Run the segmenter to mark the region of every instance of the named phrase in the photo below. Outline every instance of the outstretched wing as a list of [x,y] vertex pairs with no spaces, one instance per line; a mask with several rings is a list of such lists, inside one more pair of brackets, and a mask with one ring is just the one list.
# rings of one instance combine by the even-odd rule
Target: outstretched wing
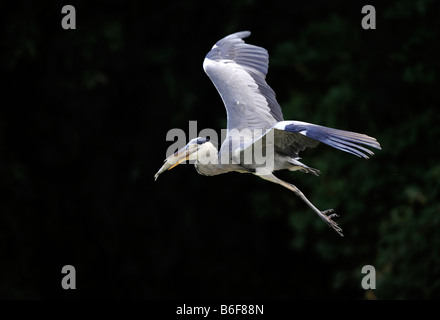
[[269,143],[267,137],[269,133],[273,134],[273,143],[275,148],[275,152],[289,156],[294,158],[298,157],[299,152],[309,147],[316,147],[321,142],[342,151],[350,153],[359,157],[368,158],[375,153],[363,146],[366,146],[381,149],[380,145],[376,139],[367,135],[343,130],[335,129],[327,127],[299,121],[280,121],[264,134],[245,148],[251,147],[258,139],[263,139],[263,145]]
[[268,129],[278,122],[284,120],[280,106],[276,100],[274,91],[269,86],[265,80],[268,69],[268,53],[266,49],[245,43],[242,39],[250,35],[249,30],[232,34],[218,41],[207,55],[203,64],[203,68],[212,81],[219,93],[225,105],[227,113],[228,129]]
[[[284,152],[288,153],[292,152],[296,154],[308,147],[314,147],[320,142],[345,152],[364,158],[369,158],[369,156],[375,154],[370,150],[362,146],[364,145],[378,149],[382,149],[376,139],[367,135],[348,131],[331,128],[299,121],[283,121],[278,123],[274,126],[275,132],[275,146],[282,147]],[[292,138],[293,142],[288,141]]]

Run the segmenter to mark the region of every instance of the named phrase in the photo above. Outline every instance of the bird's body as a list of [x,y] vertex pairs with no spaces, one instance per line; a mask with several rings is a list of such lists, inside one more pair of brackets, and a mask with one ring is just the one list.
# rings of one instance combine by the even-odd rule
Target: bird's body
[[367,158],[374,153],[361,145],[364,145],[380,149],[379,143],[373,138],[366,135],[312,124],[300,121],[285,121],[280,106],[276,100],[274,92],[265,81],[268,68],[268,54],[266,49],[245,43],[242,39],[251,34],[247,31],[232,34],[218,41],[207,55],[203,64],[203,68],[214,84],[224,102],[227,113],[227,135],[221,146],[220,151],[206,138],[196,138],[190,141],[187,146],[166,159],[164,164],[155,177],[167,170],[188,159],[195,160],[196,169],[200,174],[210,176],[231,172],[252,173],[264,179],[281,185],[296,193],[300,197],[330,226],[342,236],[342,229],[331,219],[336,216],[332,209],[323,211],[318,210],[302,193],[296,186],[276,178],[273,172],[281,170],[301,171],[318,175],[320,171],[307,166],[299,161],[299,152],[309,147],[315,147],[320,142],[363,158]]

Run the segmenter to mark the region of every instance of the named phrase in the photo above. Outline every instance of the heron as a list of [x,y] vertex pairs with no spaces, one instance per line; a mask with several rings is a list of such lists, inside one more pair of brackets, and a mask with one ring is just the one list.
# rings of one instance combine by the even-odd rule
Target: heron
[[[374,154],[367,146],[381,150],[380,145],[376,139],[367,135],[294,120],[284,120],[281,108],[271,87],[266,83],[269,61],[268,51],[261,47],[246,43],[243,39],[251,35],[250,31],[232,33],[218,41],[207,54],[203,62],[203,68],[213,83],[221,97],[226,108],[227,118],[226,136],[219,151],[207,137],[198,137],[191,140],[187,145],[165,159],[164,164],[155,175],[155,181],[161,173],[189,160],[192,160],[198,173],[207,176],[212,176],[230,172],[251,173],[263,179],[285,187],[297,195],[329,226],[341,236],[343,236],[342,230],[333,218],[339,217],[332,209],[320,211],[296,186],[275,176],[274,172],[280,170],[300,171],[318,176],[321,171],[301,163],[299,153],[307,148],[314,148],[321,142],[329,146],[365,159]],[[243,154],[258,144],[263,147],[272,147],[272,153],[266,154],[272,162],[271,166],[252,160],[244,161]],[[212,161],[201,161],[201,155],[209,154]]]

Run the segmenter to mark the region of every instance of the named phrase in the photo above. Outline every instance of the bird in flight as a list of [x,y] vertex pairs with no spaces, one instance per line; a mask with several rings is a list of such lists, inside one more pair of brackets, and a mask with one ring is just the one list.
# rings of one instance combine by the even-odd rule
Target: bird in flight
[[163,165],[155,175],[155,180],[163,172],[170,169],[187,160],[193,160],[199,174],[210,176],[231,172],[251,173],[263,179],[280,185],[292,191],[304,201],[321,219],[341,236],[343,236],[342,230],[334,220],[338,215],[331,209],[322,211],[316,208],[297,187],[276,177],[273,172],[280,170],[300,171],[318,176],[319,171],[300,162],[299,152],[307,148],[314,148],[321,142],[335,148],[362,158],[368,159],[374,153],[364,146],[382,149],[376,139],[367,135],[294,120],[284,120],[281,108],[276,99],[274,91],[265,81],[268,70],[269,57],[266,49],[246,43],[242,40],[250,35],[249,30],[229,35],[217,42],[204,58],[203,67],[219,93],[226,107],[227,119],[227,133],[219,151],[207,137],[200,137],[193,139],[183,148],[168,157]]

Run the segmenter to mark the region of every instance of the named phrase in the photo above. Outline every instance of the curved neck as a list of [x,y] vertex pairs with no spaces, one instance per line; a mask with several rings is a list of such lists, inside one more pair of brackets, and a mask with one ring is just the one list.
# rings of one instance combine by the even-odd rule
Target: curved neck
[[200,146],[197,152],[197,158],[195,162],[195,167],[199,174],[210,176],[221,174],[232,171],[239,171],[241,166],[228,163],[221,163],[219,154],[217,149],[212,143],[208,142]]
[[195,162],[195,167],[198,173],[202,175],[211,176],[217,175],[220,174],[225,173],[223,170],[222,165],[217,163],[212,163],[204,164],[198,161]]

